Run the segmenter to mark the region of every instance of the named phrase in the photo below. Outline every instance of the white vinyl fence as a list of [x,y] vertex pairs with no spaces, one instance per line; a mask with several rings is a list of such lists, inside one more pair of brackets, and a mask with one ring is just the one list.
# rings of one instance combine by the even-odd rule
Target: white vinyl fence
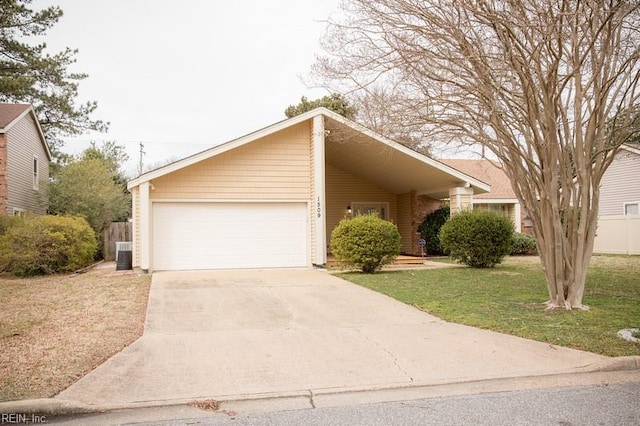
[[594,253],[640,255],[640,216],[636,215],[630,216],[606,216],[598,218],[598,225],[597,234],[595,240]]

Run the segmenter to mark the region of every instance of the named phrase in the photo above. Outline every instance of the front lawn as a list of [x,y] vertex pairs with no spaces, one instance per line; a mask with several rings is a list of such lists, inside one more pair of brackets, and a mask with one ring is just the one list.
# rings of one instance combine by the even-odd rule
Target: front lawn
[[22,279],[4,276],[0,278],[0,401],[53,396],[73,383],[114,354],[133,342],[142,334],[151,276],[135,274],[131,271],[117,271],[110,270],[95,270],[79,275],[59,275]]
[[448,321],[506,333],[527,338],[611,356],[640,355],[640,344],[626,342],[617,336],[618,330],[625,328],[640,328],[640,256],[594,256],[588,275],[583,303],[590,307],[590,311],[546,311],[543,303],[548,297],[538,257],[508,257],[503,264],[491,269],[461,268],[378,272],[374,274],[344,273],[339,276],[352,282],[385,294]]

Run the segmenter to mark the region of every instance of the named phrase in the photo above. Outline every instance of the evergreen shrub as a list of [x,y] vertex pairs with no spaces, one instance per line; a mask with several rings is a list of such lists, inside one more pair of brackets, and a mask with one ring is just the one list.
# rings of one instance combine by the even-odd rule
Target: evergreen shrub
[[386,264],[391,263],[400,252],[400,234],[395,224],[380,218],[376,215],[359,215],[355,217],[343,219],[333,231],[330,239],[331,252],[342,265],[357,267],[366,273],[372,273]]
[[442,227],[439,234],[440,242],[444,250],[450,257],[459,262],[475,268],[481,268],[492,267],[501,262],[505,256],[510,253],[514,226],[511,220],[502,213],[479,209],[477,210],[466,210],[452,216]]
[[418,230],[421,236],[426,242],[425,250],[427,255],[443,255],[444,251],[441,246],[438,234],[441,228],[450,216],[450,207],[445,206],[427,215],[421,224],[419,225]]
[[515,232],[513,235],[512,244],[510,255],[537,255],[537,248],[535,239],[530,235]]
[[19,276],[27,276],[48,274],[73,271],[88,265],[93,261],[97,246],[97,241],[94,232],[85,219],[77,217],[55,216],[37,216],[33,215],[13,220],[0,236],[0,270]]

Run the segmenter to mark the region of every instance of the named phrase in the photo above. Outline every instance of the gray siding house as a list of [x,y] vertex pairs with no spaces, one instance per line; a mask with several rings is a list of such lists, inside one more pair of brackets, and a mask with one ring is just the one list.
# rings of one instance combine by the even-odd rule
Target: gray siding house
[[622,146],[602,178],[600,189],[600,201],[598,219],[598,228],[594,245],[594,252],[599,253],[640,255],[640,149],[629,146]]
[[21,215],[30,212],[38,214],[45,214],[47,209],[46,203],[41,195],[49,178],[49,163],[51,159],[51,154],[32,106],[24,104],[0,104],[0,214]]
[[629,146],[624,145],[616,155],[612,163],[605,173],[602,179],[600,189],[600,196],[599,217],[621,215],[627,216],[640,214],[640,150]]

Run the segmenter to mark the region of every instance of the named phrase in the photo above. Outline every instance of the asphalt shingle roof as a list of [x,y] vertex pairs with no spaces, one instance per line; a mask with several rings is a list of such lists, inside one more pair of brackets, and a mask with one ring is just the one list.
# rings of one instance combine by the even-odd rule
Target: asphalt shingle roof
[[8,125],[27,109],[31,106],[27,104],[12,104],[0,103],[0,129],[4,129]]
[[502,170],[499,163],[484,159],[479,160],[467,159],[443,159],[439,161],[462,172],[491,185],[491,192],[487,193],[474,195],[474,199],[515,199],[516,197],[508,177]]

